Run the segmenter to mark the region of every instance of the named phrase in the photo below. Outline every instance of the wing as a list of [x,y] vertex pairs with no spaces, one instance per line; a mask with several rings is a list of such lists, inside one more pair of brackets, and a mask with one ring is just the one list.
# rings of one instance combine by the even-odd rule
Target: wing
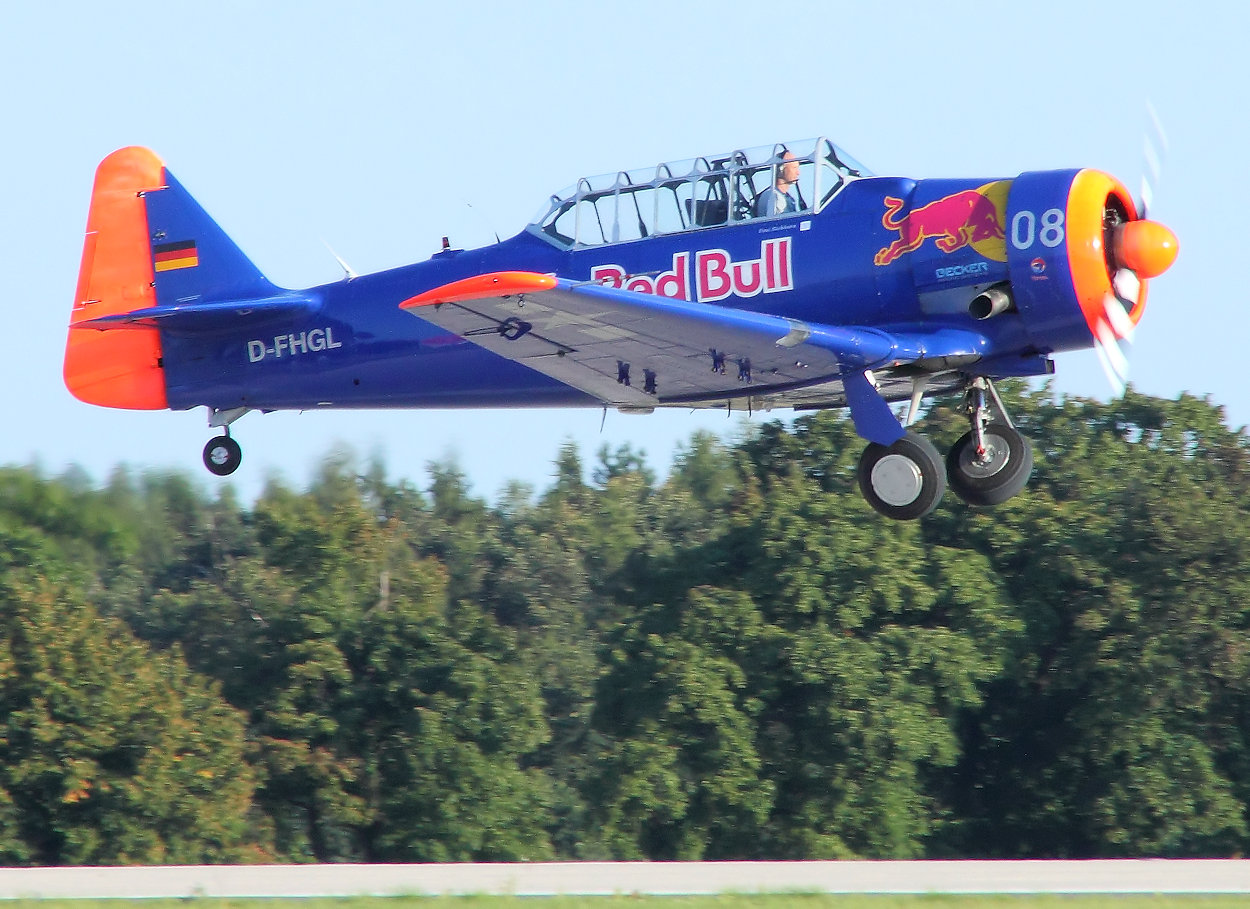
[[678,405],[703,406],[756,396],[783,407],[809,400],[851,404],[856,420],[871,409],[890,411],[864,374],[869,370],[940,357],[981,357],[989,344],[983,336],[972,332],[945,330],[929,333],[892,333],[873,328],[832,326],[761,313],[690,302],[528,272],[498,272],[453,282],[401,302],[403,309],[506,358],[525,365],[591,395],[609,406],[628,409]]

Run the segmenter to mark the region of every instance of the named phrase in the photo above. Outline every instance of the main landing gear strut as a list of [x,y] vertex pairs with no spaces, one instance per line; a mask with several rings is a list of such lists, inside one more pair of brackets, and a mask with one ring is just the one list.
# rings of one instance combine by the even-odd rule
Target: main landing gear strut
[[899,521],[920,518],[935,510],[948,485],[964,502],[981,507],[999,505],[1019,493],[1027,483],[1034,465],[1030,442],[1016,430],[990,380],[978,376],[966,392],[964,408],[972,428],[954,444],[944,462],[931,442],[910,430],[890,446],[871,442],[860,457],[857,481],[866,500],[877,512]]

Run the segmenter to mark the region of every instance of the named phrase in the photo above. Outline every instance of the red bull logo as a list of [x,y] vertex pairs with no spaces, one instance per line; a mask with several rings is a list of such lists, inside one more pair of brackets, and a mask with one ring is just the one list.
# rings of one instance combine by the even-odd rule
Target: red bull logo
[[938,250],[948,255],[969,245],[986,258],[1001,262],[1006,261],[1005,213],[1007,196],[1011,181],[996,181],[977,188],[960,191],[936,200],[898,217],[905,203],[903,199],[890,196],[885,197],[886,210],[882,218],[883,225],[889,230],[898,232],[898,238],[878,251],[874,257],[874,263],[879,266],[888,265],[903,255],[918,250],[926,240],[933,240]]
[[595,266],[590,273],[591,280],[612,287],[701,303],[716,302],[732,296],[749,297],[794,289],[792,266],[791,237],[762,241],[760,258],[736,262],[727,251],[718,249],[702,250],[692,254],[683,251],[673,255],[671,269],[652,275],[629,275],[621,265],[609,264]]

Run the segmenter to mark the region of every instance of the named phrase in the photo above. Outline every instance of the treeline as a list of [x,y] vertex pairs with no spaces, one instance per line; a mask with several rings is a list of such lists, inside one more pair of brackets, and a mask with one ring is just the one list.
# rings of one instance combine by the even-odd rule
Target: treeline
[[[1207,401],[1130,396],[1109,406],[1020,391],[1008,396],[1018,424],[1037,443],[1035,477],[1025,494],[990,512],[949,501],[922,523],[892,523],[871,512],[856,492],[853,466],[863,445],[840,413],[765,424],[733,445],[696,433],[659,483],[633,449],[604,450],[588,470],[571,444],[560,451],[548,489],[513,487],[492,504],[475,497],[454,464],[431,464],[424,488],[388,479],[385,468],[333,458],[304,493],[274,483],[249,507],[183,476],[117,474],[100,488],[73,474],[52,478],[22,467],[0,473],[0,864],[604,859],[1233,856],[1250,845],[1250,441]],[[923,427],[943,448],[967,428],[949,409],[935,408]]]

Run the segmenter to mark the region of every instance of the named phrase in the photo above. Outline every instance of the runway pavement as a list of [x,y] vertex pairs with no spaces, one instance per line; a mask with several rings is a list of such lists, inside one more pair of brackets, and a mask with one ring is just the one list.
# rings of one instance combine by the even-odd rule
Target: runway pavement
[[1250,894],[1250,860],[1091,860],[1087,861],[836,861],[796,862],[571,862],[516,864],[316,865],[0,868],[0,899],[36,898],[332,897],[460,894],[565,895],[765,893],[916,894],[1068,894],[1087,893]]

